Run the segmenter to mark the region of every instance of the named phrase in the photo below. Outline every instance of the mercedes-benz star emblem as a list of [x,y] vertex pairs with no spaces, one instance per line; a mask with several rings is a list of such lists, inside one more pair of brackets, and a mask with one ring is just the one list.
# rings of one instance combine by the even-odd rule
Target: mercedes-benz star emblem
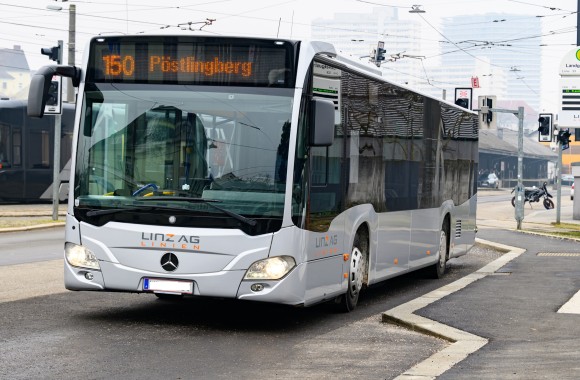
[[177,257],[174,253],[165,253],[161,258],[160,262],[163,269],[169,272],[175,271],[178,267],[179,263],[179,261]]

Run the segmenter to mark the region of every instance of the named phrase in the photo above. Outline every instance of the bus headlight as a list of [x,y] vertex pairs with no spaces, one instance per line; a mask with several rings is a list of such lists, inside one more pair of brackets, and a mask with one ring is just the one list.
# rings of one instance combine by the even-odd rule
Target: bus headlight
[[296,265],[294,258],[289,256],[277,256],[258,261],[252,264],[245,274],[244,280],[277,280],[283,277],[293,269]]
[[68,263],[73,266],[78,267],[100,270],[100,268],[97,257],[91,251],[86,248],[82,246],[71,243],[65,243],[65,256]]

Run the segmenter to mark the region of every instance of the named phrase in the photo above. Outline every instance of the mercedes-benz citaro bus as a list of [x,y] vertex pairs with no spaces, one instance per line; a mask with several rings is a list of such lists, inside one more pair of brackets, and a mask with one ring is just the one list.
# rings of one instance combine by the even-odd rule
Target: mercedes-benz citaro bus
[[444,275],[447,260],[464,254],[474,245],[476,229],[476,198],[478,163],[478,125],[476,113],[385,80],[376,67],[339,55],[329,43],[278,39],[193,36],[137,36],[94,37],[88,45],[82,67],[44,66],[33,76],[28,109],[31,116],[42,116],[48,85],[53,75],[69,76],[78,90],[65,244],[65,287],[70,290],[144,292],[167,298],[187,295],[230,298],[307,306],[333,299],[347,310],[353,310],[364,287],[427,266],[435,277]]

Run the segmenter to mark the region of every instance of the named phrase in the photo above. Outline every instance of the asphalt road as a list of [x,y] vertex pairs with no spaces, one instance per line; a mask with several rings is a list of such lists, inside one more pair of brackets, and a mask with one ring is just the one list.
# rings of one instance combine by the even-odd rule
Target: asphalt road
[[[330,302],[306,309],[217,299],[186,299],[175,302],[161,301],[151,295],[137,294],[74,292],[66,291],[62,284],[62,227],[15,234],[0,234],[0,379],[74,379],[215,378],[267,379],[394,378],[448,345],[447,341],[381,322],[381,313],[462,278],[500,256],[497,251],[477,247],[464,257],[449,261],[449,273],[444,280],[431,280],[418,273],[403,276],[371,288],[361,295],[358,308],[350,314],[338,313]],[[557,316],[554,311],[580,287],[580,260],[538,258],[533,253],[515,261],[496,275],[487,277],[419,311],[421,315],[488,338],[488,344],[442,375],[442,379],[488,378],[492,379],[579,378],[580,350],[576,338],[580,332],[577,315]],[[480,237],[515,245],[525,245],[530,252],[541,250],[577,251],[577,243],[499,230],[490,218],[480,231]],[[483,207],[488,218],[498,215],[509,219],[514,210],[503,202],[491,202]],[[551,219],[552,213],[531,210],[529,218]]]
[[[119,378],[128,379],[158,378],[267,379],[393,378],[447,345],[446,341],[380,322],[382,312],[471,273],[497,257],[498,252],[477,248],[469,255],[450,261],[448,276],[442,280],[427,279],[420,273],[403,276],[369,289],[361,295],[358,308],[350,314],[339,313],[330,302],[310,308],[299,308],[216,299],[185,299],[175,302],[162,301],[151,295],[114,293],[71,292],[63,289],[62,282],[62,260],[57,260],[0,266],[0,278],[5,280],[0,294],[0,379],[69,379],[76,378],[103,379]],[[30,241],[28,233],[22,233],[22,239]],[[0,249],[0,257],[6,256],[6,250]]]

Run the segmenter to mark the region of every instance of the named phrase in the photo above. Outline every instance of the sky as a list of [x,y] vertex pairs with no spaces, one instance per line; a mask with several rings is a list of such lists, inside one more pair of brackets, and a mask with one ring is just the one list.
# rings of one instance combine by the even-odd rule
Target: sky
[[[333,13],[355,12],[360,13],[372,12],[375,7],[397,8],[399,18],[420,20],[423,27],[423,39],[433,41],[426,45],[436,52],[440,40],[447,38],[439,31],[442,17],[501,12],[516,14],[524,18],[541,16],[543,21],[543,31],[530,30],[521,38],[527,38],[541,34],[546,35],[541,42],[548,46],[538,46],[537,53],[542,55],[545,73],[542,85],[542,97],[556,96],[560,58],[576,44],[576,11],[579,0],[351,0],[189,0],[82,0],[76,1],[32,0],[0,0],[0,48],[11,48],[18,44],[25,51],[31,69],[36,69],[43,65],[51,63],[46,56],[40,55],[40,48],[55,46],[58,40],[63,40],[67,52],[69,12],[70,3],[76,5],[76,63],[81,63],[86,44],[91,37],[99,34],[156,32],[165,33],[187,29],[202,29],[205,33],[223,35],[246,35],[301,39],[310,37],[311,23],[318,18],[332,18]],[[420,15],[409,13],[415,4],[426,12]],[[514,62],[526,56],[514,52]],[[50,7],[63,7],[60,11],[46,9]],[[466,29],[477,26],[465,25]],[[552,104],[549,100],[543,103]]]

